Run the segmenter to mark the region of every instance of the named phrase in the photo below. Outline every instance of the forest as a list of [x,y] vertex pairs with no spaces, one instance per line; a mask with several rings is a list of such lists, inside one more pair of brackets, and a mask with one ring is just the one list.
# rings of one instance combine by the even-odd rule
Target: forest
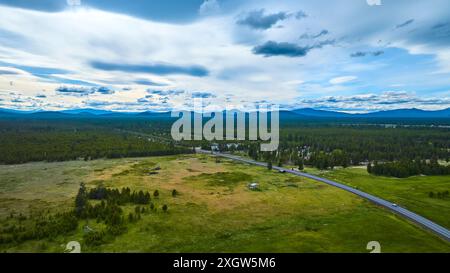
[[416,175],[450,175],[450,165],[444,166],[439,164],[437,160],[435,159],[428,161],[422,160],[416,159],[418,160],[406,160],[391,162],[381,163],[375,162],[373,166],[370,162],[367,166],[367,172],[376,175],[389,176],[394,177],[403,178]]
[[[247,141],[217,141],[220,151],[245,153],[252,158],[280,165],[288,164],[298,166],[301,170],[305,166],[311,166],[320,169],[332,169],[337,166],[348,167],[378,162],[378,167],[374,169],[374,174],[390,176],[394,172],[402,173],[393,176],[416,175],[417,171],[405,171],[410,169],[411,161],[420,162],[433,160],[448,162],[450,158],[450,128],[431,125],[386,126],[382,123],[367,124],[366,120],[359,125],[356,120],[351,123],[347,120],[339,121],[332,119],[313,123],[309,121],[287,122],[282,120],[280,130],[280,144],[278,150],[273,152],[263,152],[259,151],[260,143]],[[135,157],[192,153],[195,146],[210,150],[212,142],[204,141],[186,141],[176,142],[171,139],[170,132],[172,120],[166,117],[158,118],[145,116],[128,118],[103,118],[25,119],[20,120],[0,119],[0,163],[11,164],[39,161],[87,160],[103,158]],[[422,167],[428,173],[438,167]],[[444,174],[446,171],[432,171],[437,174]]]
[[24,121],[26,123],[0,122],[0,163],[7,164],[17,164],[35,161],[49,161],[47,162],[74,160],[80,159],[85,160],[104,158],[138,157],[149,156],[169,155],[192,152],[192,149],[181,147],[176,147],[169,143],[164,143],[143,137],[123,132],[114,128],[99,126],[86,120],[86,122],[72,121],[69,120],[63,123],[56,121]]

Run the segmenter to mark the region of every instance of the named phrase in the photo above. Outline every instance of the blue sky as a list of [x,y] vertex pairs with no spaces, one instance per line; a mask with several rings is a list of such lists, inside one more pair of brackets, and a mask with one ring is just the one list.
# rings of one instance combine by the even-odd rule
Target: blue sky
[[189,97],[203,98],[210,107],[246,108],[256,102],[265,101],[278,104],[285,108],[297,108],[308,107],[350,112],[363,112],[402,108],[441,109],[450,107],[450,2],[446,0],[380,0],[381,5],[368,5],[378,1],[356,0],[329,1],[263,0],[172,0],[156,1],[88,0],[0,0],[0,108],[57,110],[79,108],[93,108],[122,111],[156,111],[190,108]]

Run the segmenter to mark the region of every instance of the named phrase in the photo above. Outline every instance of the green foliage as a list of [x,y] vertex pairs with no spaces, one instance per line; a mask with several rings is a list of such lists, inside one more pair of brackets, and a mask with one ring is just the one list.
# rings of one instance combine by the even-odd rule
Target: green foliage
[[[117,131],[112,128],[106,128],[98,127],[92,128],[88,125],[75,123],[73,128],[67,128],[56,121],[28,121],[23,125],[11,123],[2,123],[0,119],[0,144],[0,163],[7,164],[15,164],[33,161],[48,161],[50,162],[82,159],[87,160],[102,158],[138,157],[151,156],[170,155],[184,153],[193,153],[190,148],[182,148],[157,141],[134,135]],[[72,121],[66,121],[69,125]]]
[[401,161],[381,163],[377,163],[372,167],[368,167],[368,172],[375,175],[388,176],[403,178],[421,174],[426,175],[450,175],[450,166],[444,166],[439,164],[436,160],[432,160],[428,162],[424,160],[403,160]]
[[431,198],[444,199],[448,199],[450,197],[449,192],[448,190],[444,191],[435,193],[433,192],[429,192],[429,197]]
[[81,183],[80,186],[79,190],[75,199],[75,214],[79,217],[83,216],[83,212],[86,210],[87,200],[87,192],[84,183]]
[[0,236],[0,244],[14,242],[19,243],[27,240],[31,240],[49,238],[54,238],[62,234],[66,234],[76,229],[78,225],[78,220],[73,213],[64,213],[43,217],[45,216],[41,216],[36,219],[30,219],[34,221],[29,227],[13,225],[6,229],[2,230],[2,234]]
[[83,237],[84,243],[89,246],[98,246],[104,243],[105,243],[105,232],[101,231],[90,231],[92,232],[85,233]]
[[122,190],[114,189],[108,189],[104,187],[97,187],[90,190],[88,194],[89,199],[98,200],[109,200],[121,205],[128,203],[139,204],[149,204],[151,199],[150,194],[148,191],[144,193],[142,190],[138,192],[131,192],[130,188],[122,188]]

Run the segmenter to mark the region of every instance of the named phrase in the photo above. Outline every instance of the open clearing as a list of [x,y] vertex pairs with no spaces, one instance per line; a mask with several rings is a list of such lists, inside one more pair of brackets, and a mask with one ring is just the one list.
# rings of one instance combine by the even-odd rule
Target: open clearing
[[356,167],[353,167],[344,169],[340,168],[330,171],[322,171],[308,168],[307,172],[328,178],[361,190],[398,204],[447,228],[450,229],[450,198],[430,198],[429,193],[431,192],[435,193],[441,192],[450,191],[450,176],[415,176],[407,178],[398,178],[377,176],[367,173],[366,168]]
[[[153,199],[159,209],[143,216],[138,222],[128,224],[128,231],[111,241],[96,247],[83,246],[83,226],[87,224],[95,229],[97,223],[81,221],[78,231],[64,236],[42,240],[29,241],[16,245],[0,245],[0,250],[15,252],[62,252],[66,243],[73,240],[80,241],[83,252],[368,252],[365,247],[369,241],[380,241],[382,252],[450,252],[450,244],[430,233],[385,210],[349,193],[321,183],[287,174],[282,174],[262,168],[221,159],[217,164],[215,158],[205,155],[188,155],[147,158],[64,162],[60,163],[33,163],[0,167],[0,218],[3,226],[8,224],[7,216],[12,212],[27,214],[47,210],[52,212],[72,208],[80,182],[85,182],[87,187],[102,186],[114,188],[129,187],[133,190],[160,191],[160,197]],[[258,182],[260,190],[254,191],[247,189],[250,182]],[[170,209],[164,214],[160,208],[165,203]],[[170,194],[174,188],[180,193],[175,198]],[[149,171],[157,167],[161,168],[152,175]]]

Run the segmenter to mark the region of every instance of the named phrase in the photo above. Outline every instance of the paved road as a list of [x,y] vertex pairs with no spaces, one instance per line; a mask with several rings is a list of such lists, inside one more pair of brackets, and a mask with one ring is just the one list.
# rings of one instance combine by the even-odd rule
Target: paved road
[[[376,204],[384,207],[394,212],[399,215],[404,217],[433,232],[439,236],[450,242],[450,231],[443,227],[419,215],[385,200],[337,182],[303,172],[293,170],[275,166],[273,166],[273,169],[300,176],[309,178],[321,182],[323,182],[330,185],[347,191],[357,195],[366,199]],[[214,155],[215,155],[250,164],[267,167],[266,163],[256,161],[248,159],[233,155],[215,152]],[[197,152],[211,154],[211,151],[201,150],[197,150]]]

